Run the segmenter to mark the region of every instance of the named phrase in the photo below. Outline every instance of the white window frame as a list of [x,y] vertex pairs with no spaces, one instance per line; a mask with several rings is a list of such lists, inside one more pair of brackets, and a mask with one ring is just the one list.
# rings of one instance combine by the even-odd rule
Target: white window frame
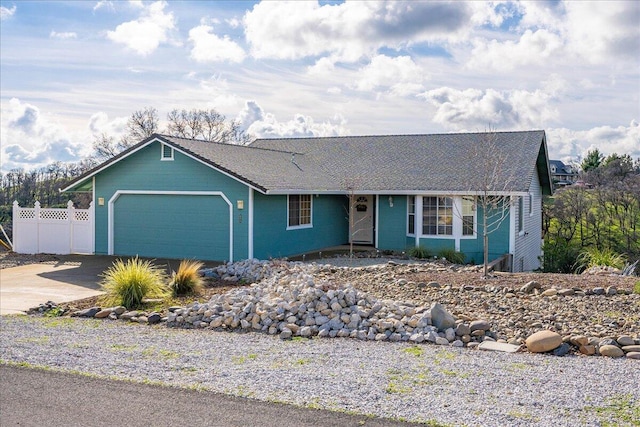
[[[463,213],[462,208],[464,196],[445,196],[453,199],[453,229],[452,234],[423,234],[423,218],[422,214],[423,210],[423,197],[446,197],[439,195],[423,194],[421,195],[411,195],[407,196],[406,224],[406,237],[415,237],[417,243],[421,239],[446,239],[457,240],[476,239],[478,236],[478,218],[477,205],[474,198],[472,201],[473,205],[473,234],[463,235]],[[414,225],[414,233],[409,233],[409,216],[415,215]],[[411,214],[410,212],[411,200],[412,196],[415,201],[415,214]]]
[[[416,207],[417,209],[416,200],[416,196],[410,195],[407,198],[407,221],[406,228],[407,236],[416,237]],[[411,232],[410,227],[411,222],[410,219],[411,216],[413,216],[413,232]],[[413,212],[411,212],[411,205],[413,204]],[[413,203],[412,202],[413,199]]]
[[[287,212],[287,225],[286,230],[293,230],[309,228],[313,228],[313,199],[312,195],[308,194],[294,194],[292,195],[287,195],[287,206],[286,204]],[[292,197],[299,197],[297,198],[305,197],[309,197],[309,223],[302,224],[296,225],[290,225],[290,205]],[[300,215],[303,210],[299,209],[299,216],[299,220],[303,218]],[[298,199],[299,203],[302,200]]]
[[[175,150],[170,145],[166,144],[161,144],[161,161],[173,161],[174,159],[174,152]],[[170,152],[170,156],[165,156],[165,149],[169,147]]]
[[534,213],[533,208],[534,201],[534,197],[533,193],[529,193],[528,195],[529,205],[529,209],[528,207],[530,217],[533,216]]
[[522,196],[518,196],[518,202],[517,206],[518,212],[516,220],[516,225],[519,236],[523,236],[525,233],[524,228],[525,230],[524,219],[524,197]]
[[[453,238],[454,236],[455,209],[454,202],[455,197],[449,196],[434,196],[426,195],[422,197],[422,211],[420,214],[422,215],[422,219],[421,236],[433,238]],[[425,234],[424,231],[424,198],[436,198],[436,234]],[[440,217],[440,199],[451,199],[451,233],[449,234],[446,233],[442,234],[439,233],[439,229],[438,220]],[[449,227],[446,224],[445,227]]]
[[[460,239],[473,239],[477,238],[477,229],[478,225],[477,218],[477,203],[475,198],[463,197],[453,199],[455,204],[458,200],[460,204]],[[464,200],[468,200],[471,204],[472,208],[473,224],[473,232],[470,234],[464,235],[464,212],[463,210]],[[454,234],[455,236],[456,224],[456,220],[454,217]]]

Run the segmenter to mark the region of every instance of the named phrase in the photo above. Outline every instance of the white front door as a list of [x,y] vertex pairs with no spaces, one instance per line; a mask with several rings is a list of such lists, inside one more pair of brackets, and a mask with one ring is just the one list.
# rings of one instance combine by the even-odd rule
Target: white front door
[[374,200],[374,196],[370,195],[355,195],[352,201],[353,206],[351,210],[353,217],[350,221],[350,242],[366,244],[373,244],[373,236],[374,220],[373,216]]

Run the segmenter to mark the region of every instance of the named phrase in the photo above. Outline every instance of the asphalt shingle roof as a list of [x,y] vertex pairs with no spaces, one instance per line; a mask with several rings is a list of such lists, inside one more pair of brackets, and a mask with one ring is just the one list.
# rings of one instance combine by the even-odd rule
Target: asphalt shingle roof
[[486,153],[490,154],[489,168],[495,168],[493,191],[527,191],[537,166],[545,186],[548,179],[548,166],[544,131],[522,131],[516,132],[470,133],[419,135],[330,137],[312,138],[260,139],[247,146],[215,143],[158,135],[153,136],[209,164],[266,193],[311,192],[345,192],[350,185],[358,192],[384,192],[409,193],[435,191],[440,192],[463,192],[477,189],[477,184],[486,174]]

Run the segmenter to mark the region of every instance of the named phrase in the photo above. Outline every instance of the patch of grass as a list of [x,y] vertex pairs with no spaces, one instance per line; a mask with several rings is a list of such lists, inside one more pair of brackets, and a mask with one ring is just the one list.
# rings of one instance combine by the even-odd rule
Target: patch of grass
[[579,254],[575,266],[575,272],[579,273],[592,267],[601,266],[606,266],[621,269],[623,268],[626,262],[626,258],[624,255],[616,253],[610,249],[599,249],[595,247],[590,247]]
[[311,362],[311,360],[309,359],[304,358],[300,358],[295,361],[295,364],[300,365],[300,366],[305,365]]
[[513,411],[509,411],[507,415],[513,418],[514,418],[531,421],[538,421],[539,419],[531,414],[530,414],[526,412],[511,410]]
[[421,347],[417,346],[414,346],[403,349],[403,352],[417,357],[421,357],[424,353],[424,349]]
[[182,260],[179,265],[177,272],[173,272],[169,286],[172,292],[173,296],[182,296],[190,294],[198,295],[202,293],[204,289],[204,283],[199,271],[203,267],[204,263],[194,260]]
[[65,310],[61,307],[56,307],[52,309],[47,311],[44,313],[44,317],[59,317],[64,315],[65,314]]
[[111,267],[105,271],[101,285],[106,294],[105,301],[112,305],[121,305],[131,309],[142,305],[143,299],[148,298],[164,298],[168,295],[168,290],[166,286],[166,276],[164,270],[147,260],[141,260],[137,257],[129,259],[125,262],[120,259],[116,260]]
[[452,376],[465,379],[469,377],[469,374],[467,373],[461,373],[457,371],[453,370],[450,370],[444,369],[439,371],[446,376]]
[[640,404],[633,398],[632,394],[618,394],[608,398],[605,405],[593,407],[585,407],[586,411],[594,413],[603,427],[615,427],[638,426],[638,420],[640,420]]
[[430,251],[426,248],[422,246],[416,246],[407,250],[407,255],[414,258],[423,259],[430,258],[432,255]]
[[633,293],[636,294],[640,294],[640,281],[639,281],[634,284]]
[[412,390],[411,388],[397,383],[398,382],[390,381],[384,391],[388,394],[405,394],[411,392]]
[[445,258],[448,261],[454,264],[465,264],[465,256],[463,253],[456,251],[452,249],[443,249],[438,252],[438,256],[441,258]]
[[111,349],[115,351],[132,351],[134,350],[139,346],[135,345],[128,345],[118,344],[114,344],[110,346]]

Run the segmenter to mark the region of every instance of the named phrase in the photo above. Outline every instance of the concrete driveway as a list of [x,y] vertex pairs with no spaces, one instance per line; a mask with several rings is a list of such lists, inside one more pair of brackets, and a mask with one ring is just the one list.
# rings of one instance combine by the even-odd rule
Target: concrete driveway
[[0,270],[0,315],[11,314],[19,314],[48,301],[59,303],[72,301],[102,294],[98,283],[101,279],[100,275],[112,264],[114,258],[106,256],[75,255],[59,256],[58,260],[9,268]]
[[[4,269],[0,269],[0,315],[11,314],[23,314],[29,309],[47,301],[58,303],[69,302],[102,294],[99,284],[101,277],[105,270],[112,266],[115,260],[123,257],[100,255],[56,255],[56,260]],[[177,270],[180,260],[158,259],[148,259],[155,265],[165,267],[167,273]],[[221,263],[215,262],[204,262],[204,267],[212,267]]]

